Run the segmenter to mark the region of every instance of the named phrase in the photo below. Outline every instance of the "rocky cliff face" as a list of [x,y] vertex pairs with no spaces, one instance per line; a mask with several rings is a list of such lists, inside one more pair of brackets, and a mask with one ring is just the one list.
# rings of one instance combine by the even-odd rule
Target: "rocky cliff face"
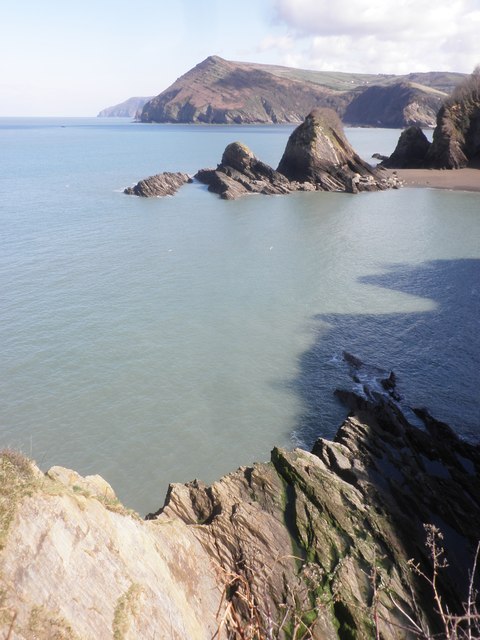
[[469,166],[480,167],[480,69],[456,89],[451,98],[447,100],[439,112],[437,118],[437,125],[434,132],[432,144],[428,151],[425,160],[425,165],[434,168],[456,169]]
[[[177,79],[170,87],[144,105],[140,118],[143,122],[190,122],[225,124],[236,123],[300,123],[314,107],[330,107],[343,117],[352,104],[347,121],[363,125],[384,126],[405,126],[414,122],[424,126],[432,126],[445,89],[451,90],[463,76],[459,74],[417,74],[416,78],[362,74],[347,74],[301,70],[275,66],[227,61],[217,56],[211,56]],[[394,86],[386,86],[401,80],[417,83],[399,95]],[[375,90],[383,91],[385,97],[380,105]],[[385,85],[382,89],[371,85]],[[366,89],[366,98],[361,97]]]
[[106,108],[99,112],[97,117],[129,117],[134,118],[141,112],[144,106],[152,97],[132,97],[121,103],[107,108]]
[[435,127],[436,115],[447,94],[437,90],[402,81],[386,86],[371,86],[363,91],[349,103],[343,116],[343,120],[352,125],[365,125],[375,127],[384,127],[401,128],[415,125],[425,127]]
[[258,66],[230,62],[216,56],[208,58],[179,79],[167,89],[144,106],[141,116],[142,122],[190,122],[224,124],[300,122],[313,105],[329,103],[334,91],[307,81],[303,82],[295,79],[278,77]]
[[[477,70],[460,84],[445,102],[438,112],[432,143],[425,146],[423,141],[419,145],[420,137],[418,132],[414,135],[413,130],[404,132],[394,153],[383,165],[394,168],[415,168],[419,166],[426,168],[441,169],[457,169],[467,167],[480,167],[480,70]],[[421,154],[423,148],[423,158]]]
[[[443,532],[442,546],[450,560],[449,568],[438,569],[434,588],[451,615],[461,611],[461,602],[468,597],[469,573],[480,528],[480,448],[460,441],[447,426],[418,410],[427,430],[421,431],[408,422],[397,401],[394,376],[379,373],[361,393],[339,392],[352,411],[333,442],[319,439],[311,452],[273,449],[271,462],[241,468],[208,487],[199,482],[170,486],[164,506],[144,522],[118,504],[109,485],[96,476],[85,478],[57,466],[45,474],[16,453],[4,452],[0,460],[1,483],[0,578],[1,607],[0,628],[7,639],[81,638],[86,640],[150,638],[285,638],[346,639],[430,637],[443,629],[429,585],[408,562],[413,557],[427,577],[433,575],[431,550],[424,546],[426,533],[430,544],[439,542],[435,527]],[[355,379],[363,379],[361,362],[346,355]]]

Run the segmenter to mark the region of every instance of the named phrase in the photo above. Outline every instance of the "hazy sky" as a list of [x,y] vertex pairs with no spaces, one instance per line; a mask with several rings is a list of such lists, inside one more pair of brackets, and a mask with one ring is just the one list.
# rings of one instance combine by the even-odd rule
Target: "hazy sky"
[[131,96],[158,94],[178,77],[209,55],[215,54],[231,60],[254,61],[314,69],[382,73],[441,70],[471,72],[480,61],[480,0],[243,0],[236,2],[221,0],[18,0],[5,1],[0,6],[0,115],[40,115],[90,116]]

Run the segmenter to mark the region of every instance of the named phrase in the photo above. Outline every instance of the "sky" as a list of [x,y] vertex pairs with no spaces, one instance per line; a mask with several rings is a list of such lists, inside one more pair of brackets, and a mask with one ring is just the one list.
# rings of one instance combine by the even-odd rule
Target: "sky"
[[0,7],[0,116],[95,116],[101,109],[121,102],[131,96],[157,95],[191,68],[211,54],[231,60],[266,63],[320,70],[400,74],[417,71],[454,71],[470,73],[480,61],[480,0],[275,0],[242,0],[238,3],[219,0],[19,0],[11,2],[3,0]]

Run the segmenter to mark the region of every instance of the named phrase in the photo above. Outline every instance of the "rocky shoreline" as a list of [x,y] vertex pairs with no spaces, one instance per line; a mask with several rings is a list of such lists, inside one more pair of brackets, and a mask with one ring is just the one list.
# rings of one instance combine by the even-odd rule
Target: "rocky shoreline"
[[[208,186],[208,190],[219,195],[222,199],[233,200],[251,194],[277,195],[298,191],[334,191],[354,194],[364,191],[375,191],[399,187],[400,183],[394,174],[374,168],[360,158],[355,152],[344,135],[342,124],[335,112],[329,109],[314,109],[290,135],[284,154],[276,170],[257,158],[249,148],[239,142],[233,142],[226,147],[219,165],[214,169],[201,169],[193,176],[196,180]],[[175,193],[182,184],[192,181],[190,177],[181,173],[160,173],[123,190],[125,194],[152,197],[159,197]]]
[[[110,486],[98,476],[84,477],[56,466],[45,474],[19,454],[4,451],[1,458],[0,592],[2,596],[0,630],[7,639],[53,638],[112,639],[125,638],[290,638],[294,629],[297,638],[346,639],[430,637],[445,630],[434,594],[453,618],[463,615],[480,527],[480,446],[461,441],[448,426],[434,419],[424,408],[415,411],[424,423],[424,431],[410,424],[400,407],[394,374],[369,367],[345,353],[357,391],[337,391],[350,412],[333,441],[318,439],[311,451],[273,449],[270,462],[243,467],[207,487],[199,481],[170,485],[163,507],[143,521],[118,503]],[[479,636],[475,599],[468,610],[474,638]],[[442,569],[443,555],[432,556],[432,544],[441,546],[450,564]],[[434,593],[427,579],[436,573]]]

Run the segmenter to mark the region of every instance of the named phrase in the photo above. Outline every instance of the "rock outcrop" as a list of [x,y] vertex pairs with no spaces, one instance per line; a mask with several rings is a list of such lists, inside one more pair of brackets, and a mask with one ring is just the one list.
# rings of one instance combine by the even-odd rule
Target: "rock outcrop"
[[[465,75],[429,73],[402,76],[311,71],[277,66],[228,61],[217,56],[210,56],[178,79],[169,87],[146,103],[140,116],[141,122],[169,122],[231,124],[254,123],[300,123],[315,106],[333,108],[346,121],[369,126],[404,126],[414,123],[424,126],[431,126],[441,101]],[[380,90],[385,90],[385,96],[380,103],[371,85],[378,85]],[[392,85],[401,81],[408,83],[408,90],[399,92]],[[348,118],[345,114],[352,104]]]
[[421,140],[418,132],[408,131],[403,133],[395,152],[383,165],[392,168],[415,168],[420,167],[432,169],[458,169],[467,167],[480,168],[480,68],[461,83],[444,103],[437,114],[436,125],[433,135],[433,141],[425,146],[425,141]]
[[420,127],[416,126],[411,126],[402,132],[396,147],[391,156],[387,158],[383,158],[382,165],[388,168],[420,168],[424,166],[427,153],[431,144]]
[[142,197],[161,197],[175,194],[182,185],[187,183],[192,182],[192,178],[187,174],[178,172],[163,172],[142,180],[132,187],[128,187],[124,189],[124,193],[128,195],[134,195]]
[[224,199],[233,200],[252,193],[269,195],[284,194],[298,190],[315,190],[314,186],[309,183],[292,182],[281,173],[256,158],[252,151],[241,143],[235,142],[228,145],[223,153],[221,162],[216,169],[203,169],[196,173],[195,178],[207,186],[210,191],[219,195]]
[[390,179],[385,177],[380,170],[374,169],[357,155],[344,135],[342,125],[338,117],[331,109],[314,109],[307,117],[303,123],[292,132],[277,170],[292,181],[308,182],[314,184],[316,189],[324,191],[346,191],[351,193],[381,190],[395,186]]
[[[460,441],[447,426],[433,419],[425,410],[416,411],[425,424],[425,432],[411,425],[399,407],[394,375],[376,371],[376,379],[356,358],[348,357],[354,379],[364,384],[361,392],[339,392],[339,397],[350,406],[350,414],[332,442],[319,438],[312,451],[274,449],[270,462],[241,468],[208,487],[198,481],[170,486],[164,506],[144,522],[117,503],[107,483],[57,468],[45,474],[19,455],[4,451],[0,459],[1,484],[0,575],[1,610],[0,629],[8,639],[80,638],[87,640],[150,638],[203,639],[274,638],[307,637],[320,640],[429,637],[445,631],[431,587],[418,571],[430,578],[436,570],[435,591],[448,615],[460,614],[468,596],[469,578],[480,528],[480,448]],[[444,569],[441,554],[432,566],[432,544],[441,545],[450,562]],[[471,618],[473,637],[478,637],[478,616]],[[476,602],[472,601],[469,613],[475,613]],[[408,562],[413,557],[419,568]]]
[[437,124],[433,136],[433,140],[425,159],[425,165],[432,168],[449,169],[455,169],[467,167],[480,167],[480,69],[478,69],[458,87],[440,110],[437,117]]

